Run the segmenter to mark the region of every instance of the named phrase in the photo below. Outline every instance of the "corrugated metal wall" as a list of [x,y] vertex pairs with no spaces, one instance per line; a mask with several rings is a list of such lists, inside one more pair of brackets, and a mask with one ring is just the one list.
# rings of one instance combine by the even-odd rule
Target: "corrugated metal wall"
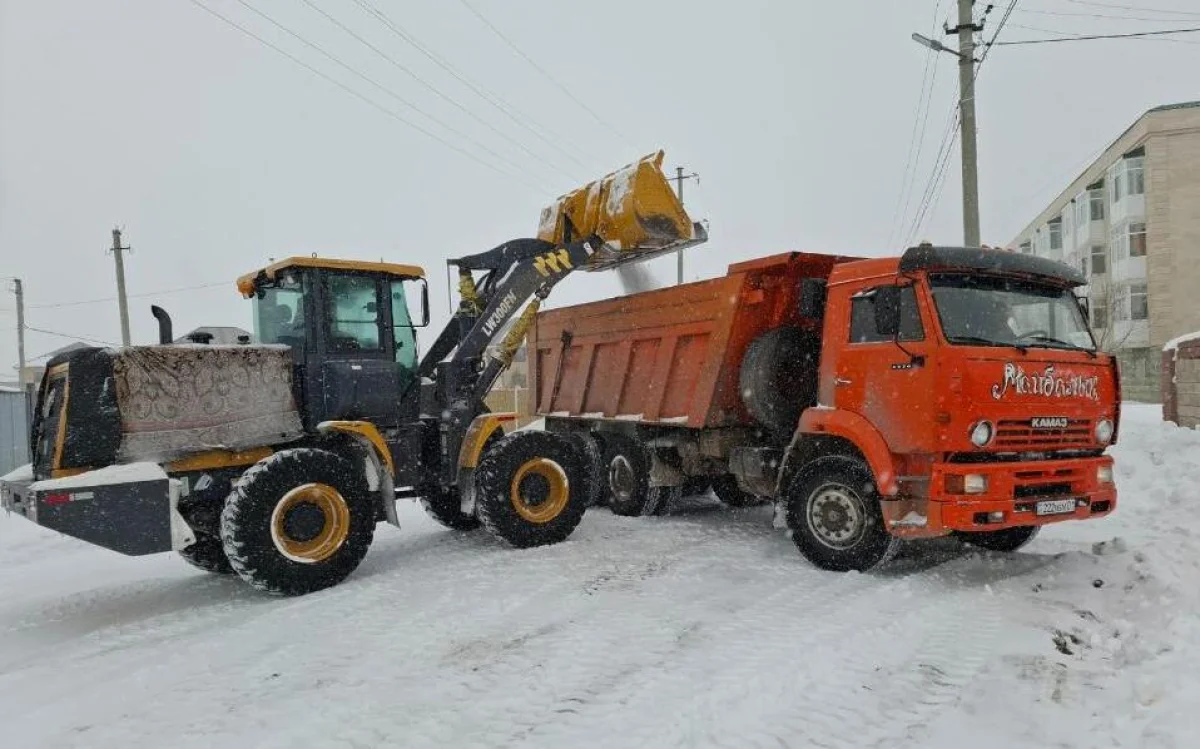
[[6,474],[17,467],[29,462],[28,443],[26,397],[24,393],[5,389],[0,391],[0,475]]

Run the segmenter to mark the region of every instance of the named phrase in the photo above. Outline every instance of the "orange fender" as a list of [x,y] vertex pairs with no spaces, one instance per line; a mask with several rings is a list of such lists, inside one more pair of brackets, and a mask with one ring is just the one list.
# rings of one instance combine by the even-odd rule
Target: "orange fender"
[[876,428],[864,417],[846,410],[816,407],[805,410],[801,417],[797,430],[797,438],[804,434],[839,437],[852,443],[863,455],[873,475],[880,494],[886,497],[896,496],[899,491],[899,483],[892,455],[885,440]]

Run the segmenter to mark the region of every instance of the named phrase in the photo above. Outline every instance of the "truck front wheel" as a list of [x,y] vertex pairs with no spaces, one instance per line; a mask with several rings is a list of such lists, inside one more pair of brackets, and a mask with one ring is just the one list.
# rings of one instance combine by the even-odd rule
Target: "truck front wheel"
[[871,473],[860,460],[843,455],[819,459],[799,474],[792,482],[785,495],[787,524],[793,541],[804,556],[817,567],[831,571],[870,570],[887,562],[898,550],[900,542],[889,534],[884,527],[879,498],[875,490]]
[[587,507],[586,473],[577,448],[564,437],[541,431],[518,431],[503,438],[484,456],[475,472],[476,512],[484,527],[495,536],[518,548],[525,548],[561,542],[568,538],[580,521]]
[[239,478],[223,507],[220,522],[222,545],[235,573],[259,590],[282,595],[300,595],[337,585],[359,566],[373,539],[376,515],[364,474],[350,462],[324,449],[294,448],[280,451],[254,465]]

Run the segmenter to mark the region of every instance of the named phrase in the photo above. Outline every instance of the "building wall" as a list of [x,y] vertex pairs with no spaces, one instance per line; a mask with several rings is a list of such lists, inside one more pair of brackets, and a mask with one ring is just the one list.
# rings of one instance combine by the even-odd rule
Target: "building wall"
[[28,426],[25,394],[16,390],[0,389],[0,475],[6,474],[19,466],[29,462],[28,439]]
[[1153,191],[1148,194],[1148,281],[1150,310],[1150,345],[1160,347],[1174,337],[1193,330],[1200,330],[1200,189],[1200,130],[1192,129],[1179,132],[1168,132],[1157,138],[1147,155],[1152,156],[1150,178]]

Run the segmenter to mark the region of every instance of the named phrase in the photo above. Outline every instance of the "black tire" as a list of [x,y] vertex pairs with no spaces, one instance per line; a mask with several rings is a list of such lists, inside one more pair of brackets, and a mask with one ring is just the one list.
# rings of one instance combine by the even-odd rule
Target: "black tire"
[[[465,532],[476,530],[482,526],[476,515],[464,513],[461,508],[461,495],[457,489],[445,489],[436,485],[422,488],[421,504],[428,515],[437,522],[448,529]],[[486,455],[504,435],[503,430],[497,429],[485,440],[481,456]]]
[[495,536],[518,548],[525,548],[561,542],[571,535],[586,510],[586,475],[578,450],[567,438],[543,431],[518,431],[503,438],[483,458],[475,473],[476,512],[484,527]]
[[337,585],[357,568],[372,543],[377,514],[362,471],[352,463],[326,450],[306,448],[284,449],[254,465],[239,478],[224,505],[220,521],[222,545],[235,573],[257,589],[279,595],[301,595]]
[[204,533],[195,533],[195,542],[187,547],[181,548],[178,552],[185,562],[200,570],[215,574],[233,574],[234,571],[225,553],[219,538]]
[[652,497],[649,482],[651,459],[649,452],[636,440],[620,433],[610,433],[603,436],[604,455],[603,464],[603,493],[612,512],[624,516],[640,516],[646,513],[652,498],[658,506],[660,497]]
[[870,471],[860,459],[844,456],[833,456],[819,459],[803,470],[791,483],[785,495],[787,523],[792,540],[805,558],[819,568],[834,571],[865,571],[881,566],[893,557],[900,547],[900,541],[892,537],[884,527],[880,502]]
[[1041,526],[1021,526],[996,531],[974,532],[964,532],[957,535],[967,543],[982,549],[999,552],[1015,552],[1033,540],[1038,534]]
[[735,476],[731,474],[724,474],[713,479],[712,484],[714,493],[723,504],[735,508],[744,508],[763,504],[765,500],[758,496],[743,490],[739,485]]
[[682,496],[687,497],[706,495],[712,488],[713,482],[711,477],[707,476],[688,476],[682,487]]
[[795,327],[781,327],[763,333],[750,344],[743,358],[739,373],[739,386],[743,402],[751,416],[759,423],[779,437],[786,438],[793,434],[802,410],[815,404],[817,396],[820,338],[814,334]]
[[583,432],[572,432],[568,436],[578,452],[585,471],[585,493],[587,506],[592,507],[601,503],[605,484],[603,477],[603,456],[599,441],[591,433]]

